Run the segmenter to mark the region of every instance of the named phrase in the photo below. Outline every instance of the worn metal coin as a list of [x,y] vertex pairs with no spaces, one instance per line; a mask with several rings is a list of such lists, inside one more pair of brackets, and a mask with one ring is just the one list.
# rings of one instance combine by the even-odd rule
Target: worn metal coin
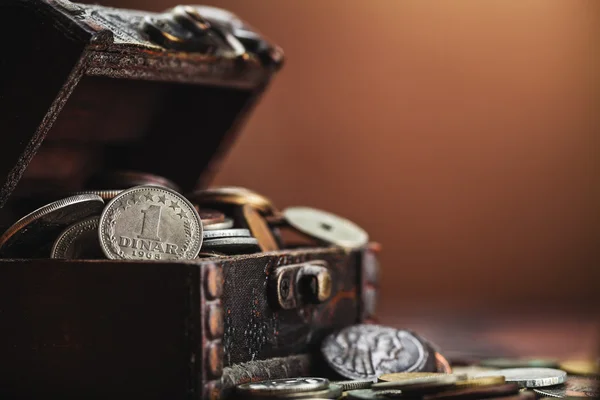
[[435,400],[458,399],[468,399],[495,398],[505,396],[515,395],[519,393],[519,386],[513,382],[505,384],[486,386],[479,386],[446,390],[434,394],[430,394],[423,396],[423,400]]
[[107,257],[111,259],[156,260],[167,260],[192,259],[196,258],[201,248],[203,237],[203,230],[201,220],[197,212],[189,201],[175,191],[159,186],[138,186],[124,191],[114,198],[106,207],[102,213],[99,225],[99,231],[101,247]]
[[349,220],[327,212],[307,207],[291,207],[284,210],[283,214],[287,222],[295,229],[307,235],[322,241],[335,245],[348,248],[362,247],[368,243],[368,235],[363,229]]
[[322,390],[326,390],[329,386],[329,382],[327,379],[318,377],[306,377],[302,378],[288,378],[271,380],[267,380],[259,382],[252,382],[239,385],[236,387],[236,391],[243,395],[255,397],[264,397],[277,396],[294,393],[304,392],[312,392]]
[[559,366],[557,360],[551,359],[510,358],[509,358],[492,358],[488,359],[480,360],[479,365],[483,367],[504,369],[513,368],[530,368],[534,367],[545,368],[555,368]]
[[397,372],[421,372],[435,368],[433,356],[426,345],[413,333],[384,326],[359,324],[349,327],[327,337],[322,343],[321,350],[325,360],[333,370],[343,377],[350,379],[375,379],[382,374]]
[[195,191],[187,196],[192,201],[201,205],[206,204],[225,204],[242,206],[246,204],[249,204],[263,214],[268,215],[274,214],[277,210],[271,200],[258,193],[248,189],[240,187],[216,187]]
[[243,206],[242,211],[245,221],[253,235],[258,241],[261,251],[265,252],[278,250],[279,246],[269,226],[264,218],[255,208],[248,204]]
[[598,361],[588,360],[568,360],[560,363],[560,368],[565,371],[569,374],[580,375],[600,375],[600,365]]
[[111,200],[121,192],[122,192],[122,189],[117,189],[113,190],[89,190],[73,193],[73,195],[90,194],[94,194],[99,196],[104,200]]
[[417,378],[430,377],[444,376],[444,373],[436,372],[403,372],[401,373],[389,373],[380,375],[377,380],[380,382],[388,382],[401,381],[413,379]]
[[223,230],[232,228],[234,226],[234,222],[233,219],[226,217],[223,222],[215,223],[209,225],[205,225],[204,228],[205,231],[212,230]]
[[511,369],[502,369],[478,374],[476,377],[491,376],[496,376],[500,375],[504,376],[507,382],[516,382],[519,386],[529,388],[542,387],[561,384],[565,381],[567,373],[561,370],[548,368],[513,368]]
[[575,397],[579,398],[583,397],[592,398],[600,398],[600,380],[589,377],[583,377],[569,376],[565,382],[564,385],[540,388],[534,388],[534,391],[539,394],[546,396],[558,398]]
[[219,251],[228,254],[239,254],[253,252],[259,252],[258,242],[255,238],[249,237],[230,237],[232,238],[208,239],[204,240],[203,245],[203,250]]
[[342,387],[338,385],[334,384],[330,384],[328,388],[326,389],[307,392],[298,392],[285,394],[277,396],[277,398],[284,399],[316,399],[320,398],[331,399],[338,399],[343,393]]
[[346,391],[362,389],[366,389],[370,388],[373,384],[374,382],[371,380],[349,380],[345,381],[336,381],[331,383],[334,384],[338,385],[342,387],[343,391]]
[[197,209],[201,219],[204,227],[211,225],[225,222],[225,214],[219,211],[207,209]]
[[500,385],[505,384],[505,376],[485,376],[487,377],[471,378],[465,378],[467,379],[457,381],[455,385],[458,388],[462,388],[482,386],[489,386]]
[[251,237],[250,231],[246,229],[226,229],[224,230],[214,230],[204,231],[203,236],[205,240],[210,239],[222,238],[241,237]]
[[446,358],[440,353],[437,351],[435,352],[436,368],[437,372],[441,372],[449,374],[453,372],[450,364]]
[[[358,400],[379,400],[387,398],[394,398],[393,393],[387,393],[389,391],[385,391],[386,393],[383,393],[383,391],[377,392],[371,389],[361,389],[359,390],[352,390],[347,392],[347,399]],[[395,391],[400,396],[402,391]]]
[[424,377],[386,382],[381,382],[373,384],[371,388],[376,391],[383,390],[402,390],[403,393],[412,392],[410,393],[417,392],[422,393],[449,387],[453,387],[455,383],[459,381],[461,378],[450,374],[441,374],[437,376]]
[[10,227],[0,238],[0,254],[5,257],[18,258],[45,258],[49,257],[52,245],[59,234],[70,225],[87,217],[100,214],[105,203],[99,196],[92,194],[83,194],[69,197],[49,204],[36,210],[22,218]]
[[50,258],[59,259],[100,259],[105,257],[100,246],[98,235],[98,229],[100,217],[95,216],[83,220],[70,226],[59,235],[52,248]]

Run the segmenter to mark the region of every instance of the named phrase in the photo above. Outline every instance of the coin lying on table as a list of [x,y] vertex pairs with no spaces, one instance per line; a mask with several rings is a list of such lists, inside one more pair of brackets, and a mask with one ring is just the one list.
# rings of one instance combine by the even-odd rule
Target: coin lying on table
[[328,380],[324,378],[314,377],[307,377],[303,378],[287,378],[261,381],[242,384],[236,387],[236,391],[241,395],[251,397],[268,397],[279,396],[289,394],[312,392],[324,390],[328,389],[330,385]]
[[95,216],[83,220],[72,225],[62,232],[56,240],[52,248],[50,258],[59,259],[103,259],[104,255],[100,246],[98,235],[98,229],[100,217]]
[[204,239],[228,238],[233,237],[247,237],[247,238],[251,237],[250,231],[246,229],[225,229],[221,230],[212,230],[204,231],[203,234]]
[[513,368],[511,369],[503,369],[479,374],[475,377],[492,376],[496,376],[500,375],[504,376],[507,382],[515,382],[521,387],[531,388],[548,386],[562,384],[565,380],[567,375],[566,372],[561,370],[548,368]]
[[449,374],[441,374],[436,376],[423,377],[387,382],[381,382],[373,384],[371,388],[376,391],[393,389],[396,390],[400,390],[404,393],[424,393],[439,390],[445,388],[453,387],[455,383],[459,381],[462,378]]
[[569,376],[564,384],[564,385],[540,388],[535,388],[534,391],[540,395],[558,398],[575,397],[600,398],[600,380],[594,378]]
[[69,197],[49,204],[36,210],[22,218],[10,227],[0,238],[0,252],[4,257],[19,258],[47,258],[50,254],[51,248],[57,236],[70,225],[87,217],[100,214],[105,203],[99,196],[92,194],[84,194]]
[[399,373],[389,373],[378,376],[378,382],[388,382],[403,381],[417,378],[432,377],[442,376],[446,375],[445,373],[435,372],[403,372]]
[[371,380],[349,380],[345,381],[336,381],[331,384],[335,384],[341,387],[343,391],[346,391],[362,389],[366,389],[370,388],[373,384],[374,382]]
[[598,361],[590,360],[568,360],[560,363],[560,368],[565,371],[569,374],[578,375],[600,375],[600,365]]
[[328,243],[339,246],[349,248],[355,248],[365,246],[368,242],[368,234],[362,229],[351,221],[328,212],[307,207],[291,207],[283,210],[283,215],[288,224],[297,230],[309,236]]
[[353,379],[367,379],[374,380],[380,375],[395,372],[411,372],[432,371],[435,367],[435,361],[433,355],[425,344],[413,333],[384,326],[376,325],[359,324],[345,328],[338,332],[328,336],[322,343],[321,350],[325,360],[332,369],[344,378]]
[[154,260],[167,260],[190,259],[196,258],[201,248],[203,237],[203,229],[200,217],[191,203],[181,195],[174,191],[160,186],[139,186],[124,191],[114,198],[106,207],[102,213],[99,224],[100,243],[103,251],[109,259]]

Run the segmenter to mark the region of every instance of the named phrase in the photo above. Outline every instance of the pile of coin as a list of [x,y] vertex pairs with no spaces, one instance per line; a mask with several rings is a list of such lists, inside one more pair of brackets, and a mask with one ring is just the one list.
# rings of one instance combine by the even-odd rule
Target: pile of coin
[[174,183],[165,178],[149,174],[125,171],[108,174],[92,180],[94,186],[111,188],[77,192],[39,208],[14,223],[0,238],[0,255],[5,258],[120,259],[155,261],[194,259],[200,257],[219,257],[273,251],[295,246],[282,239],[281,228],[288,228],[309,238],[313,243],[353,248],[367,245],[368,237],[364,230],[347,220],[324,211],[303,207],[293,207],[279,211],[269,199],[248,189],[237,187],[224,187],[199,190],[183,196]]
[[482,360],[475,365],[462,366],[452,369],[443,356],[436,350],[434,345],[413,332],[376,325],[356,325],[344,329],[329,336],[322,342],[321,353],[331,371],[323,375],[347,379],[330,381],[324,377],[290,378],[240,384],[236,389],[235,398],[292,399],[352,399],[365,400],[395,398],[434,400],[467,399],[487,399],[526,400],[544,397],[555,398],[584,397],[592,398],[600,396],[599,387],[600,364],[596,361],[567,361],[560,363],[553,360],[501,359]]

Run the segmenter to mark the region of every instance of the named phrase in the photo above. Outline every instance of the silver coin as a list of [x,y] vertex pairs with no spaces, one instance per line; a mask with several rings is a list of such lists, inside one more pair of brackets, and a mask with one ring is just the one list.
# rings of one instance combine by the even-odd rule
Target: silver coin
[[434,358],[427,347],[417,336],[410,332],[377,325],[354,325],[329,336],[322,343],[321,351],[326,361],[332,369],[342,376],[349,379],[364,379],[375,380],[380,374],[400,372],[422,372],[434,368]]
[[4,257],[21,258],[47,258],[50,254],[51,248],[57,236],[66,228],[74,223],[90,216],[100,214],[105,203],[99,196],[91,194],[73,196],[51,203],[32,212],[15,223],[0,237],[0,252]]
[[168,260],[191,259],[196,258],[201,248],[203,229],[200,217],[191,203],[181,195],[174,191],[160,186],[139,186],[124,191],[114,198],[105,208],[100,218],[99,231],[101,247],[107,257],[111,259],[154,260]]
[[208,225],[204,225],[204,229],[205,231],[212,230],[223,230],[232,228],[234,226],[234,222],[233,219],[229,218],[225,218],[225,221],[223,222]]
[[113,190],[89,190],[77,192],[72,195],[89,194],[94,194],[99,196],[104,200],[110,200],[117,196],[121,191],[122,193],[122,189],[117,189]]
[[517,383],[520,387],[531,388],[550,386],[560,384],[565,382],[567,376],[566,372],[558,369],[546,368],[511,368],[509,369],[501,369],[493,371],[476,374],[475,377],[492,376],[504,376],[507,382],[512,382]]
[[250,231],[247,229],[224,229],[222,230],[208,230],[203,232],[203,236],[205,240],[210,239],[222,238],[239,237],[251,237]]
[[346,391],[362,389],[366,389],[370,388],[373,384],[373,380],[350,380],[346,381],[340,381],[332,382],[332,384],[334,384],[338,385],[342,387],[343,391]]
[[560,398],[572,397],[595,398],[600,398],[600,380],[595,378],[583,377],[569,376],[564,384],[557,386],[533,389],[536,393],[545,396]]
[[377,392],[371,389],[362,389],[360,390],[352,390],[347,392],[347,399],[358,400],[379,400],[387,398],[392,398],[401,396],[401,390],[391,391],[381,391]]
[[306,207],[290,207],[283,211],[284,218],[292,227],[305,234],[328,243],[339,246],[349,248],[354,248],[363,246],[368,243],[368,235],[361,227],[346,219],[324,211]]
[[277,398],[282,399],[313,399],[311,400],[320,399],[338,399],[343,393],[342,387],[338,385],[334,384],[330,384],[328,388],[321,390],[306,392],[302,392],[290,393],[282,395],[278,395]]
[[98,235],[99,216],[94,216],[73,224],[60,234],[53,246],[51,251],[50,258],[59,259],[98,259],[105,258],[100,246]]
[[250,237],[234,237],[232,238],[208,239],[203,242],[203,251],[210,250],[223,252],[229,254],[233,254],[247,252],[256,252],[260,251],[257,239]]
[[326,378],[310,377],[306,377],[304,378],[288,378],[271,380],[267,380],[259,382],[254,382],[242,384],[237,386],[236,389],[238,393],[253,397],[276,396],[292,393],[307,392],[312,392],[320,390],[326,390],[329,386],[329,382]]

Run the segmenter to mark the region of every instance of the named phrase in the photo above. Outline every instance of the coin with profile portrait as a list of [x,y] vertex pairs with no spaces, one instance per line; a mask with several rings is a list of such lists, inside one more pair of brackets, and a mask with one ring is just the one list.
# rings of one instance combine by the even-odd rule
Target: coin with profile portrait
[[368,325],[364,324],[349,327],[327,337],[323,342],[321,349],[323,356],[330,367],[341,376],[350,379],[375,379],[382,374],[401,372],[416,372],[433,371],[435,367],[434,354],[420,337],[411,332],[378,325]]

